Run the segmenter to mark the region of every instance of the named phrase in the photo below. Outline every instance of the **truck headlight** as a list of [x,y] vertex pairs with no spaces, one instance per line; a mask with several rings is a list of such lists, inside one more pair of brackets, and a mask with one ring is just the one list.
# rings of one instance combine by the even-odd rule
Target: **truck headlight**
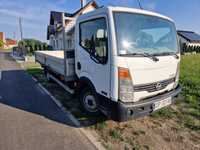
[[133,85],[130,73],[128,69],[124,68],[118,68],[118,79],[119,79],[118,83],[119,95],[119,99],[124,102],[132,102],[134,98],[134,92]]
[[177,87],[179,83],[180,69],[180,63],[178,63],[177,67],[175,80],[174,87],[175,89]]

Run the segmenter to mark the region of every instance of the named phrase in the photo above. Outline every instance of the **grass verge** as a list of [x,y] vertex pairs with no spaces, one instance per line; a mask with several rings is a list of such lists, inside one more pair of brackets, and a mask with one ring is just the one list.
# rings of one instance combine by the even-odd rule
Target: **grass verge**
[[200,76],[199,78],[200,72],[200,55],[196,54],[198,55],[190,55],[182,56],[181,64],[180,83],[182,87],[182,91],[180,101],[176,103],[175,107],[171,107],[165,108],[157,112],[152,115],[154,117],[175,118],[177,119],[180,124],[184,126],[193,130],[200,131]]
[[79,119],[83,126],[89,126],[88,129],[93,131],[98,134],[99,139],[107,149],[182,149],[196,149],[200,148],[200,144],[198,139],[200,139],[200,77],[199,79],[200,71],[200,55],[190,55],[186,56],[182,56],[181,65],[180,82],[183,89],[181,95],[180,100],[173,105],[169,107],[160,110],[154,113],[149,117],[142,118],[137,120],[133,120],[125,123],[118,123],[111,121],[106,120],[103,116],[96,118],[89,116],[83,112],[77,97],[76,96],[72,96],[65,91],[56,84],[54,83],[48,83],[45,78],[42,70],[39,66],[35,66],[30,64],[25,66],[28,73],[32,75],[60,101],[73,115]]
[[99,117],[94,117],[89,115],[84,112],[79,101],[78,95],[72,95],[67,92],[57,84],[53,82],[48,82],[45,77],[42,69],[39,64],[35,63],[27,62],[23,64],[23,65],[27,72],[38,80],[47,90],[51,92],[53,96],[61,102],[65,108],[69,111],[81,122],[82,126],[89,126],[97,123],[98,122],[103,122],[105,119],[105,117],[100,115]]

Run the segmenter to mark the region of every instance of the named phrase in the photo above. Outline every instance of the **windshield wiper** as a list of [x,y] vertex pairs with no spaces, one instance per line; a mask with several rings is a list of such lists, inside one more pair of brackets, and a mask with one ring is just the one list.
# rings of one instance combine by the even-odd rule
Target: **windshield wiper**
[[155,56],[151,54],[147,53],[130,53],[126,55],[140,56],[146,57],[151,59],[156,62],[160,60]]
[[179,57],[176,53],[172,52],[161,52],[163,53],[154,54],[158,56],[159,54],[160,56],[163,55],[161,56],[171,55],[175,57],[177,59],[179,59]]

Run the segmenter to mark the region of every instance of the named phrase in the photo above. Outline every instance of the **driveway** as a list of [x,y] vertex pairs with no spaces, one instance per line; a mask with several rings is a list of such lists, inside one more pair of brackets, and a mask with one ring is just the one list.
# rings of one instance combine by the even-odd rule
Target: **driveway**
[[51,99],[51,97],[46,94],[25,71],[21,69],[19,65],[8,55],[10,53],[0,52],[0,68],[1,72],[0,89],[0,149],[3,150],[56,150],[68,150],[85,149],[89,150],[95,148],[91,142],[76,128],[72,122],[59,108]]

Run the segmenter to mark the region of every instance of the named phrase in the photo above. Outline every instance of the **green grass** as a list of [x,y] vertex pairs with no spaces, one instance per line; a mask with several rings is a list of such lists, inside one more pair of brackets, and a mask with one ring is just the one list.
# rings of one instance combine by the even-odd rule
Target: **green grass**
[[35,68],[33,69],[27,69],[27,72],[33,76],[37,77],[39,75],[43,73],[43,70],[40,68]]
[[123,139],[119,131],[115,129],[111,129],[109,132],[109,135],[114,139],[123,140]]
[[7,52],[11,52],[12,50],[12,48],[5,49],[1,49],[0,47],[0,51]]
[[105,117],[101,115],[97,117],[95,116],[91,116],[84,112],[83,108],[82,108],[78,98],[78,95],[72,95],[67,92],[61,87],[57,84],[53,82],[48,82],[45,77],[44,74],[43,70],[38,63],[27,63],[27,62],[23,64],[23,65],[27,72],[34,77],[57,99],[62,103],[65,108],[69,111],[80,121],[83,126],[87,126],[90,124],[95,124],[95,128],[99,129],[103,129],[105,125]]
[[[29,63],[24,65],[27,70],[27,72],[33,76],[59,100],[66,108],[69,111],[80,121],[83,126],[87,126],[89,124],[89,129],[95,130],[98,134],[104,146],[108,149],[112,149],[113,145],[120,142],[128,145],[127,148],[125,144],[124,149],[151,149],[151,146],[144,145],[140,145],[137,141],[139,136],[145,136],[147,133],[141,129],[142,130],[135,131],[132,127],[128,121],[125,126],[124,124],[122,129],[120,129],[120,124],[115,123],[115,127],[107,121],[105,117],[101,116],[97,117],[91,117],[84,113],[77,97],[72,96],[61,88],[60,86],[54,83],[49,83],[44,76],[43,71],[37,64]],[[164,108],[156,112],[151,115],[153,120],[159,119],[163,121],[173,119],[178,123],[176,128],[185,129],[189,129],[189,131],[200,131],[200,70],[200,55],[190,55],[186,56],[182,56],[181,64],[180,83],[183,89],[181,95],[180,100],[178,101],[170,107]],[[128,128],[130,129],[127,137],[127,131],[123,130],[123,128],[127,129]]]
[[[192,55],[182,56],[181,61],[180,83],[182,87],[181,100],[178,102],[176,104],[177,109],[171,108],[173,107],[164,108],[159,111],[152,114],[151,116],[155,118],[161,117],[162,118],[171,119],[176,118],[181,125],[185,127],[189,128],[193,130],[200,130],[200,55]],[[62,102],[64,106],[68,109],[81,121],[86,122],[89,120],[94,120],[98,122],[93,128],[97,130],[102,130],[107,127],[102,116],[96,118],[89,116],[83,112],[77,97],[72,97],[65,91],[56,84],[54,83],[48,83],[45,78],[43,74],[42,68],[37,64],[33,63],[26,63],[24,65],[27,70],[27,72],[37,78],[42,84],[44,86],[53,93],[54,96]],[[116,133],[112,131],[112,136],[117,137]]]
[[152,114],[151,116],[156,118],[158,117],[169,118],[167,119],[172,118],[176,115],[177,112],[175,111],[171,108],[164,108]]
[[159,111],[152,114],[153,117],[175,118],[177,118],[180,123],[184,126],[193,130],[199,130],[200,132],[200,54],[195,54],[197,55],[190,55],[182,56],[181,61],[181,62],[180,83],[182,87],[181,97],[179,102],[176,104],[177,108],[177,110],[175,110],[171,107],[166,108],[162,109]]
[[101,121],[103,122],[100,122],[94,125],[94,129],[97,130],[101,131],[107,127],[107,125],[105,121]]

